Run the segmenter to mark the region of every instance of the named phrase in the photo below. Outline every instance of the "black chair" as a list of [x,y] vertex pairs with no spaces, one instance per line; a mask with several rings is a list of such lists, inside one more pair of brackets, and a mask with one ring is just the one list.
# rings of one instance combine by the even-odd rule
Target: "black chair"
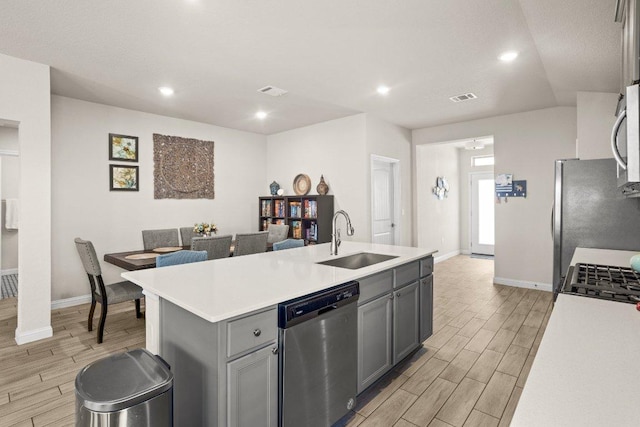
[[101,269],[93,244],[89,241],[83,240],[79,238],[75,238],[76,247],[79,254],[85,270],[88,276],[91,289],[91,296],[92,300],[88,318],[88,331],[93,331],[93,317],[97,301],[101,304],[101,312],[97,340],[98,344],[102,343],[108,305],[115,304],[127,301],[135,301],[136,313],[136,318],[141,318],[142,314],[140,310],[140,300],[143,296],[141,287],[129,281],[118,282],[109,285],[105,285],[101,275]]

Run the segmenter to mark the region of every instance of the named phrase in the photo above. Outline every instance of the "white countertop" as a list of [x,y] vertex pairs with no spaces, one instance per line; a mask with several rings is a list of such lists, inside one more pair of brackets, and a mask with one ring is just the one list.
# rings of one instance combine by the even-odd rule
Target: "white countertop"
[[[640,382],[635,378],[636,366],[640,357],[640,313],[633,304],[601,300],[586,297],[559,294],[548,324],[511,423],[513,427],[564,426],[640,426],[638,410],[640,399]],[[637,252],[577,248],[571,264],[580,262],[620,266],[629,266],[629,258]]]
[[[122,277],[139,285],[145,290],[171,302],[211,322],[216,322],[277,304],[284,301],[311,293],[431,255],[437,251],[418,248],[351,242],[343,242],[339,249],[339,256],[330,256],[329,244],[314,245],[305,247],[175,266],[122,273]],[[355,270],[320,265],[316,262],[341,257],[360,252],[371,252],[399,256],[397,258]]]

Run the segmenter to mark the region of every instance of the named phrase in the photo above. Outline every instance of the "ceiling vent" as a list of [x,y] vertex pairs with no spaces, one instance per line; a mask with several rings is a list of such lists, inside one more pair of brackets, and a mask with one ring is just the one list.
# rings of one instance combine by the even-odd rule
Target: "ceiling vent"
[[471,93],[465,93],[467,94],[457,95],[459,96],[450,97],[449,99],[455,103],[470,100],[478,98],[475,94]]
[[289,92],[285,90],[274,86],[266,86],[258,90],[258,93],[259,92],[272,96],[276,97],[281,96]]

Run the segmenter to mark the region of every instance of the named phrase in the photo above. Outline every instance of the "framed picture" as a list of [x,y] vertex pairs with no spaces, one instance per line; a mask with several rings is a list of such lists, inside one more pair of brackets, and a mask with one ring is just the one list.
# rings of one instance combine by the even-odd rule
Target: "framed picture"
[[110,167],[110,191],[139,191],[138,166],[118,165],[111,164]]
[[109,160],[127,161],[134,162],[138,162],[138,137],[122,135],[110,133],[109,136]]

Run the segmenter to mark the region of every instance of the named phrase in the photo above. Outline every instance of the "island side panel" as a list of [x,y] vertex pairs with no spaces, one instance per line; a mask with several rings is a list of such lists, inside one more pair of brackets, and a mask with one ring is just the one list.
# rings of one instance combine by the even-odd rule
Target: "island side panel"
[[209,322],[161,298],[160,307],[162,314],[160,318],[160,354],[171,366],[171,370],[174,375],[174,425],[179,426],[207,426],[214,427],[218,425],[219,400],[218,381],[218,329],[217,324]]
[[146,343],[146,349],[154,354],[159,354],[160,350],[159,344],[160,330],[160,300],[157,295],[147,290],[143,290],[143,294],[145,295],[145,315]]

